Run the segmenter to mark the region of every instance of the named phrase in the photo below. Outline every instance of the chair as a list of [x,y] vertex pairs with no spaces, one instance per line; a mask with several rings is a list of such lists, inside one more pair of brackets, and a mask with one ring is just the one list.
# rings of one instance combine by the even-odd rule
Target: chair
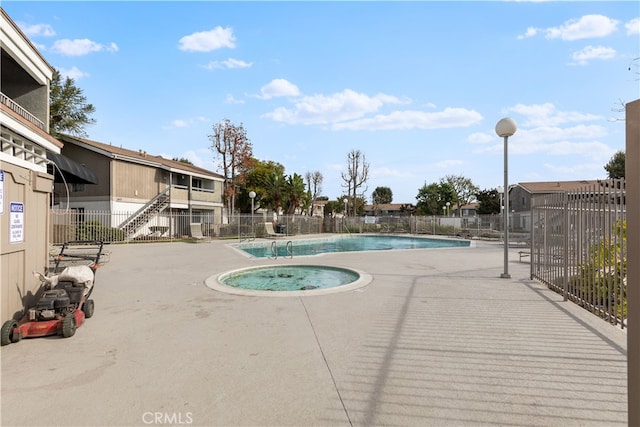
[[202,241],[206,238],[205,237],[202,232],[202,225],[199,223],[190,223],[190,229],[191,237],[197,241]]
[[280,237],[285,235],[282,233],[277,233],[274,229],[273,224],[270,222],[266,222],[264,223],[266,234],[269,237]]

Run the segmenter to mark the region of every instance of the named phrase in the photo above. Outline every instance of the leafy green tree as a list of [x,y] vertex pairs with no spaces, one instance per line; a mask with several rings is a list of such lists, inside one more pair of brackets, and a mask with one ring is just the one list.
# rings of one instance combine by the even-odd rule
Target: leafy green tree
[[625,178],[625,152],[620,150],[615,153],[610,160],[604,167],[608,174],[608,178],[613,179]]
[[285,212],[290,215],[295,213],[296,209],[304,205],[308,198],[306,192],[305,183],[301,175],[295,173],[287,177],[285,189],[285,196],[286,200],[285,205]]
[[240,189],[237,194],[237,209],[248,214],[251,210],[251,200],[248,194],[253,190],[256,194],[254,201],[254,209],[265,208],[269,208],[270,199],[267,190],[264,185],[269,180],[269,176],[275,175],[284,177],[284,166],[276,162],[270,161],[263,161],[253,158],[251,162],[251,167],[247,171],[245,175],[244,185]]
[[326,216],[333,215],[337,213],[340,213],[344,211],[344,204],[338,199],[339,200],[335,200],[327,201],[324,208],[324,215]]
[[377,187],[372,194],[372,200],[374,205],[385,204],[392,203],[393,197],[392,190],[388,187]]
[[[479,190],[470,179],[460,175],[446,175],[441,181],[441,183],[447,183],[452,187],[454,194],[454,199],[450,201],[453,204],[457,204],[459,208],[474,201]],[[460,217],[462,214],[462,209],[458,209]]]
[[287,192],[287,184],[286,179],[283,173],[276,169],[272,171],[269,175],[265,176],[261,184],[264,190],[264,193],[260,203],[262,207],[270,208],[277,212],[282,208]]
[[95,120],[91,116],[95,111],[95,107],[89,103],[84,95],[82,90],[76,86],[73,79],[68,77],[63,82],[59,71],[54,69],[52,79],[50,86],[50,96],[49,101],[50,105],[49,120],[50,132],[53,136],[57,136],[63,133],[67,133],[82,137],[87,137],[85,126],[95,124]]
[[477,213],[482,215],[491,214],[498,214],[501,212],[500,199],[500,195],[496,189],[492,189],[488,190],[485,189],[478,192],[476,197],[479,203]]
[[456,197],[453,187],[449,183],[441,181],[440,183],[432,183],[428,185],[426,184],[418,190],[418,194],[416,197],[416,213],[419,215],[438,215],[442,213],[447,201],[452,205],[455,203]]
[[171,159],[174,161],[175,161],[186,164],[190,165],[194,165],[193,164],[189,159],[183,157],[177,158],[179,157],[175,157]]

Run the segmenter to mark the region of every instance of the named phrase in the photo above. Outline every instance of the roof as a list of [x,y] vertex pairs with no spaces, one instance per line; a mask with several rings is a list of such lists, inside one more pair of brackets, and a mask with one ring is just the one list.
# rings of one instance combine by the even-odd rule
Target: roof
[[37,126],[14,111],[10,107],[0,102],[0,110],[9,116],[18,121],[23,125],[36,134],[48,142],[59,148],[63,147],[63,143],[48,133],[44,131]]
[[390,203],[388,204],[365,205],[364,209],[367,211],[377,210],[380,211],[399,211],[408,207],[413,207],[413,204],[407,203]]
[[49,69],[53,71],[54,67],[50,64],[48,62],[36,47],[13,20],[4,9],[5,8],[0,7],[0,13],[5,20],[10,24],[13,30],[17,32],[39,58]]
[[519,183],[518,185],[522,187],[531,194],[548,193],[561,192],[570,191],[589,186],[598,185],[602,180],[581,180],[579,181],[562,181],[540,182],[531,182]]
[[113,158],[117,158],[136,163],[149,165],[174,171],[181,171],[190,174],[204,175],[221,179],[225,178],[218,173],[182,162],[170,159],[166,159],[159,155],[154,156],[149,154],[145,151],[141,150],[136,151],[94,141],[87,139],[69,135],[60,135],[59,137],[63,142],[78,145],[90,150],[107,156]]

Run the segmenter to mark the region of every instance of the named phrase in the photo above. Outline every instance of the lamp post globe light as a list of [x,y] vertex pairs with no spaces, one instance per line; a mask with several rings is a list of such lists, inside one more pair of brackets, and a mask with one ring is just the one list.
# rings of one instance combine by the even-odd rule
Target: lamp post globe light
[[508,271],[508,260],[509,238],[509,195],[508,172],[508,138],[514,134],[517,129],[517,125],[514,119],[510,118],[503,118],[496,124],[495,131],[498,136],[504,138],[504,184],[503,188],[504,196],[503,222],[504,226],[504,270],[500,277],[503,278],[509,278],[511,277]]
[[252,227],[251,228],[253,234],[254,232],[254,200],[256,196],[256,194],[254,191],[250,191],[249,194],[249,196],[251,200],[251,223]]
[[343,199],[344,207],[344,215],[345,217],[349,215],[346,214],[348,214],[347,210],[348,206],[348,199],[346,198]]
[[446,202],[446,213],[448,217],[449,215],[449,208],[451,204],[450,202]]

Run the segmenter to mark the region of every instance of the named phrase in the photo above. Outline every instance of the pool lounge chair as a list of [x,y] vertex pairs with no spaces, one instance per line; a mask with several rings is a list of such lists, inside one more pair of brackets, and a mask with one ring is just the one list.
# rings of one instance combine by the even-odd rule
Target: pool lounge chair
[[281,237],[286,235],[283,233],[277,233],[274,229],[273,224],[270,222],[265,222],[264,224],[267,237]]
[[202,224],[198,223],[190,223],[190,231],[191,237],[195,242],[204,241],[205,237],[202,232]]

